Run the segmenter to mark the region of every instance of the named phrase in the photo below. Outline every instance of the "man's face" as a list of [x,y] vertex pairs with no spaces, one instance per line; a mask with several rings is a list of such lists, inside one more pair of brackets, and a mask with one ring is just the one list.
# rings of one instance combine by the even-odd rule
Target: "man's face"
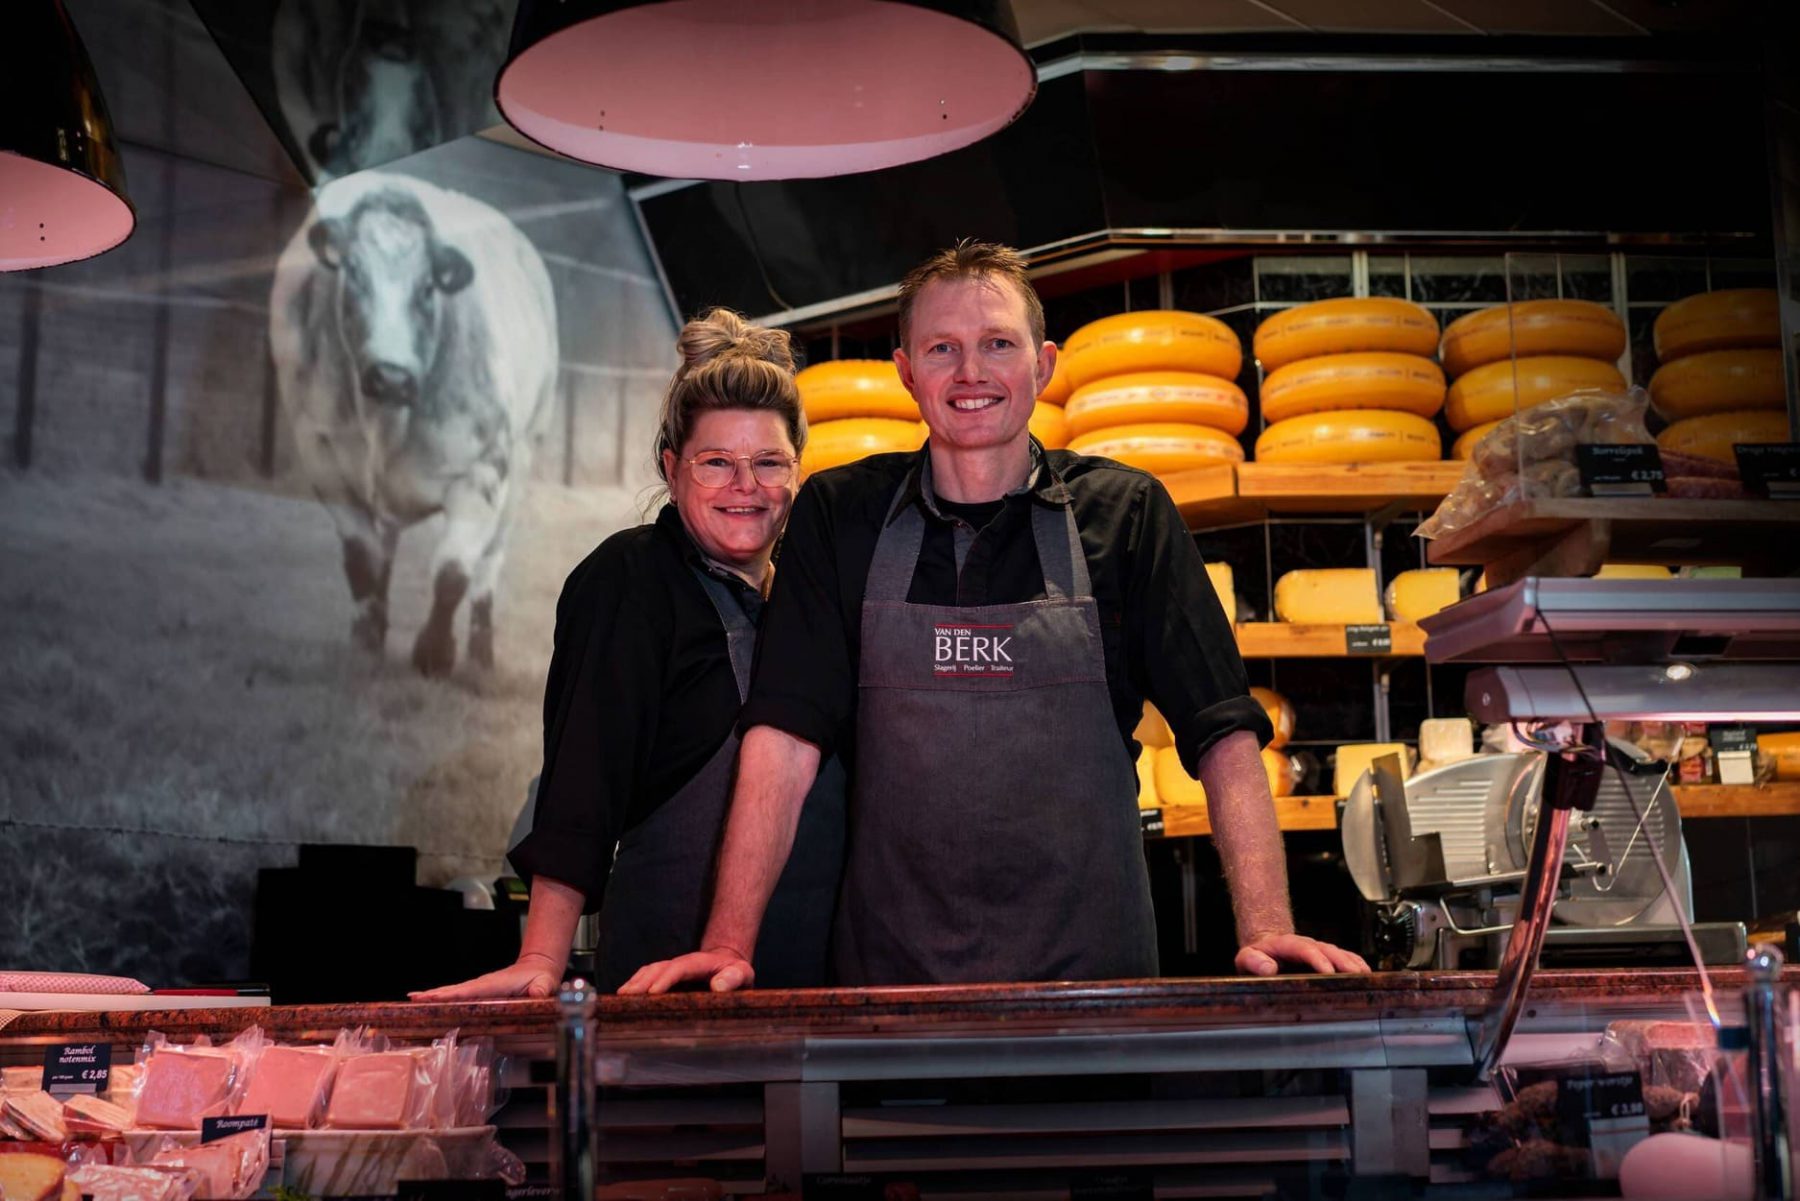
[[936,445],[958,451],[1001,447],[1025,439],[1036,396],[1050,375],[1057,352],[1053,343],[1035,346],[1024,299],[1009,281],[991,276],[935,280],[924,287],[914,300],[908,344],[894,355],[902,381],[917,401]]

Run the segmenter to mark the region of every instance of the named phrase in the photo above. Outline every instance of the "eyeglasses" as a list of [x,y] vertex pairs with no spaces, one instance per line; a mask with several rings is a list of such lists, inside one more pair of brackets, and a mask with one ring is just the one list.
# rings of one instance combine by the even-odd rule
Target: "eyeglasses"
[[692,477],[699,486],[710,489],[724,488],[736,480],[738,462],[747,463],[756,484],[766,487],[784,486],[792,480],[797,459],[771,451],[761,452],[753,456],[733,456],[721,451],[704,451],[685,461],[689,465]]

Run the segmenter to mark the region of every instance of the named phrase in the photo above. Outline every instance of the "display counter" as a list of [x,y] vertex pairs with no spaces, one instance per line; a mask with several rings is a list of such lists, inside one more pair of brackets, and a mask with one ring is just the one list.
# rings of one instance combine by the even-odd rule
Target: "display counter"
[[[1388,973],[1369,976],[1242,978],[710,994],[598,999],[595,1032],[601,1178],[709,1177],[733,1192],[793,1191],[836,1174],[903,1175],[932,1192],[1062,1196],[1083,1173],[1119,1173],[1161,1189],[1204,1188],[1219,1195],[1310,1194],[1353,1176],[1400,1176],[1449,1186],[1481,1178],[1465,1153],[1472,1119],[1497,1105],[1492,1086],[1476,1081],[1472,1035],[1493,989],[1493,973]],[[496,1120],[505,1142],[542,1179],[549,1178],[550,1112],[561,1009],[553,1000],[440,1005],[382,1004],[233,1009],[21,1014],[0,1030],[0,1063],[38,1063],[47,1044],[99,1040],[130,1048],[154,1030],[178,1041],[231,1033],[255,1023],[279,1041],[327,1039],[342,1027],[368,1025],[398,1040],[431,1038],[451,1028],[496,1040],[512,1095]],[[1629,1019],[1687,1021],[1698,978],[1691,970],[1541,972],[1503,1063],[1547,1062],[1592,1048],[1609,1023]],[[1742,971],[1714,973],[1727,1025],[1737,1020]]]

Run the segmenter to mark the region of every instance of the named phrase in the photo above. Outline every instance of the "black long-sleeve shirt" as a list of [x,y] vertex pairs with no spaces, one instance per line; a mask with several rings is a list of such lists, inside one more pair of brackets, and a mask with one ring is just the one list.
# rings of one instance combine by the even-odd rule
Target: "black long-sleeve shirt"
[[[908,599],[917,604],[978,606],[1039,600],[1046,594],[1030,523],[1030,506],[1071,499],[1099,611],[1108,686],[1121,739],[1136,753],[1132,735],[1148,696],[1168,720],[1189,773],[1215,741],[1238,729],[1250,730],[1265,744],[1273,735],[1262,706],[1248,695],[1247,678],[1232,632],[1195,546],[1167,492],[1153,476],[1107,459],[1047,450],[1029,486],[989,506],[930,505],[919,490],[923,452],[874,456],[812,477],[799,493],[782,546],[773,590],[762,623],[752,690],[740,720],[743,728],[766,723],[853,761],[862,602],[880,528],[898,486],[926,513],[926,531]],[[962,568],[957,567],[958,522],[964,541]]]
[[532,831],[508,857],[527,879],[541,874],[580,889],[589,912],[598,910],[618,838],[669,799],[703,767],[730,733],[741,709],[722,624],[693,568],[709,571],[732,586],[753,623],[761,615],[762,597],[737,577],[706,565],[673,506],[665,506],[655,521],[606,538],[567,578],[558,602],[554,648],[544,700],[544,758]]

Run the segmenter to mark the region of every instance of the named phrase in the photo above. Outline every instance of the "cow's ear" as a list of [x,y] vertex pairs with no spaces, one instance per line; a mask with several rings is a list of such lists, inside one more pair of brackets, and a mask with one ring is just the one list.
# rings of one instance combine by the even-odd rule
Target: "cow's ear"
[[452,247],[439,243],[433,249],[433,268],[434,280],[438,288],[445,293],[454,293],[460,291],[472,281],[473,265],[463,253]]
[[335,270],[340,266],[341,258],[340,222],[334,218],[321,218],[309,229],[308,238],[311,249],[321,264],[329,269]]

